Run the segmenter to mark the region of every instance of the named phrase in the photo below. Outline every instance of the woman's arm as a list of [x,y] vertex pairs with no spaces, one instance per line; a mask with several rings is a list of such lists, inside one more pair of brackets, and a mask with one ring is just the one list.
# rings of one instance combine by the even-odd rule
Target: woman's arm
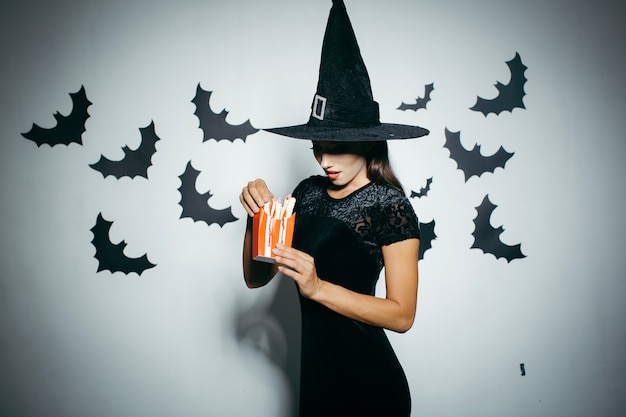
[[252,234],[253,216],[260,210],[263,205],[273,197],[266,184],[263,180],[258,179],[248,183],[242,190],[240,196],[240,200],[248,215],[244,237],[242,260],[243,269],[245,282],[249,288],[255,288],[263,286],[269,282],[278,271],[277,265],[254,261],[252,258]]
[[275,251],[276,259],[279,264],[279,271],[293,279],[297,284],[302,295],[322,304],[336,312],[345,316],[374,326],[381,327],[398,332],[405,332],[410,329],[414,321],[417,301],[418,275],[418,258],[419,240],[412,238],[381,247],[385,265],[386,297],[382,298],[358,293],[321,279],[317,275],[313,259],[310,255],[292,248],[280,246]]

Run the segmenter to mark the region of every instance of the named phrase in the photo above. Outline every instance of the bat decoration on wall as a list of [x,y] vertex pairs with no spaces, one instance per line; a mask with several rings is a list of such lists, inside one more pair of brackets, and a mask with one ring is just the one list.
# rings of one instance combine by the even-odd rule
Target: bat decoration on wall
[[134,272],[140,275],[146,270],[156,266],[149,261],[146,255],[136,258],[129,258],[124,254],[124,250],[127,245],[124,241],[114,245],[110,240],[109,232],[113,223],[108,221],[103,218],[102,213],[100,213],[94,226],[91,230],[94,236],[91,242],[96,250],[95,258],[99,261],[97,272],[108,270],[112,273],[119,272],[126,274]]
[[462,146],[460,138],[460,132],[450,132],[446,127],[445,131],[446,141],[444,145],[450,152],[450,158],[456,162],[459,168],[464,174],[466,183],[472,176],[480,176],[486,172],[493,172],[498,167],[503,168],[508,160],[515,154],[509,153],[501,146],[496,153],[490,156],[483,156],[480,151],[481,145],[476,145],[469,151]]
[[200,172],[194,169],[190,162],[188,162],[185,172],[179,177],[181,181],[181,185],[178,190],[181,194],[180,204],[183,209],[180,218],[188,217],[196,221],[203,221],[210,225],[215,223],[222,227],[224,224],[238,220],[232,213],[231,207],[224,209],[214,209],[208,205],[208,201],[212,196],[210,191],[201,195],[196,189],[196,180]]
[[408,104],[403,102],[396,110],[411,110],[416,111],[420,109],[426,109],[427,104],[431,101],[431,94],[434,89],[434,83],[430,83],[432,84],[425,85],[425,93],[423,98],[417,98],[416,103],[412,104]]
[[527,68],[522,62],[519,53],[516,53],[515,57],[510,61],[505,62],[509,68],[511,75],[509,83],[505,85],[499,82],[495,86],[498,91],[498,95],[493,99],[486,99],[478,97],[475,105],[469,109],[482,112],[485,117],[490,113],[494,113],[497,115],[503,111],[507,111],[512,112],[515,107],[525,109],[523,98],[525,95],[524,87],[527,80],[525,76],[525,71]]
[[132,150],[127,146],[123,147],[124,156],[122,160],[116,161],[110,160],[102,155],[98,162],[90,165],[90,167],[102,173],[103,177],[111,175],[119,179],[125,176],[132,178],[139,176],[148,178],[147,170],[152,165],[151,159],[156,151],[156,142],[160,140],[155,131],[154,121],[146,127],[139,129],[141,136],[141,142],[137,149]]
[[514,259],[527,257],[521,251],[521,244],[510,246],[503,243],[500,239],[500,235],[504,230],[502,226],[495,228],[491,226],[490,219],[491,215],[497,206],[490,202],[488,194],[476,209],[478,214],[474,220],[475,229],[472,235],[474,238],[474,242],[471,248],[482,250],[485,254],[490,253],[498,258],[505,258],[509,263]]
[[418,259],[421,260],[423,259],[424,253],[432,247],[432,241],[436,239],[437,237],[434,230],[435,226],[435,220],[430,221],[432,222],[426,223],[419,223],[420,233],[420,238],[418,255]]
[[419,198],[427,196],[428,192],[430,191],[430,187],[432,183],[433,179],[432,177],[427,179],[425,187],[422,187],[419,192],[412,191],[410,197],[410,198],[414,198],[415,197]]
[[39,146],[46,144],[53,146],[59,144],[68,145],[71,143],[77,143],[82,145],[82,134],[86,131],[85,124],[89,116],[87,109],[92,103],[87,99],[84,85],[81,88],[77,93],[70,93],[73,107],[70,113],[66,116],[61,115],[58,111],[53,115],[57,123],[55,127],[49,129],[33,124],[31,130],[26,133],[22,133],[23,137],[33,141]]
[[223,140],[227,140],[232,142],[236,139],[241,139],[245,142],[247,136],[258,132],[258,129],[254,128],[248,120],[242,124],[238,125],[231,125],[226,120],[228,113],[225,109],[220,113],[215,113],[211,110],[210,103],[209,104],[212,91],[204,91],[198,83],[196,94],[192,101],[196,107],[194,114],[198,117],[200,127],[204,133],[203,142],[213,139],[217,141]]

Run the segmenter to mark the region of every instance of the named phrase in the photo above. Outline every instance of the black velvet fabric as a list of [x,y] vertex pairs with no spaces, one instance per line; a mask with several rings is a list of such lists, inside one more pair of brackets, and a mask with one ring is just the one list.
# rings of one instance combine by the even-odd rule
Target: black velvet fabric
[[[320,304],[300,296],[302,316],[302,349],[300,407],[302,416],[409,416],[411,403],[409,388],[404,372],[391,346],[383,329],[365,324],[338,314]],[[341,200],[330,199],[325,190],[328,181],[321,177],[312,177],[299,185],[293,193],[298,202],[293,247],[313,255],[318,275],[323,279],[360,293],[373,295],[382,266],[368,240],[384,239],[388,245],[394,241],[418,236],[417,220],[411,208],[408,221],[393,219],[382,226],[377,224],[382,217],[373,217],[373,224],[366,226],[361,222],[369,210],[381,213],[404,213],[408,210],[387,209],[380,204],[399,206],[380,192],[389,188],[371,184]],[[393,189],[392,195],[409,206],[408,199]],[[388,224],[395,225],[396,235],[389,230]]]
[[[300,404],[302,416],[408,416],[410,409],[410,394],[404,373],[383,330],[344,317],[313,301],[300,297],[302,316],[302,351]],[[305,239],[296,239],[293,246],[314,256],[318,275],[329,281],[359,292],[373,295],[375,284],[378,278],[378,268],[363,246],[358,243],[353,233],[341,221],[304,214],[297,217],[295,236],[309,236]]]

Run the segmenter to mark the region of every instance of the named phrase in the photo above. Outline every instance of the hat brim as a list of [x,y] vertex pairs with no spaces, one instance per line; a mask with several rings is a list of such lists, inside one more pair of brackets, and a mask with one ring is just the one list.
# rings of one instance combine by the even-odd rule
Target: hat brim
[[263,129],[263,130],[287,137],[298,139],[321,141],[350,142],[365,142],[406,139],[418,138],[429,134],[429,130],[418,126],[405,125],[399,124],[381,123],[380,125],[369,127],[334,128],[328,127],[310,126],[306,124],[277,128]]

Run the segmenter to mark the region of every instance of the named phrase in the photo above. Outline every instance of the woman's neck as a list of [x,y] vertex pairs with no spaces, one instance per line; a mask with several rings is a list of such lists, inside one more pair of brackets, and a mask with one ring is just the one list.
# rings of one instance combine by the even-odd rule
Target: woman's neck
[[346,197],[356,191],[362,188],[371,182],[367,177],[365,179],[357,181],[353,181],[349,183],[342,186],[336,186],[331,183],[327,188],[327,192],[329,196],[335,199],[341,199]]

